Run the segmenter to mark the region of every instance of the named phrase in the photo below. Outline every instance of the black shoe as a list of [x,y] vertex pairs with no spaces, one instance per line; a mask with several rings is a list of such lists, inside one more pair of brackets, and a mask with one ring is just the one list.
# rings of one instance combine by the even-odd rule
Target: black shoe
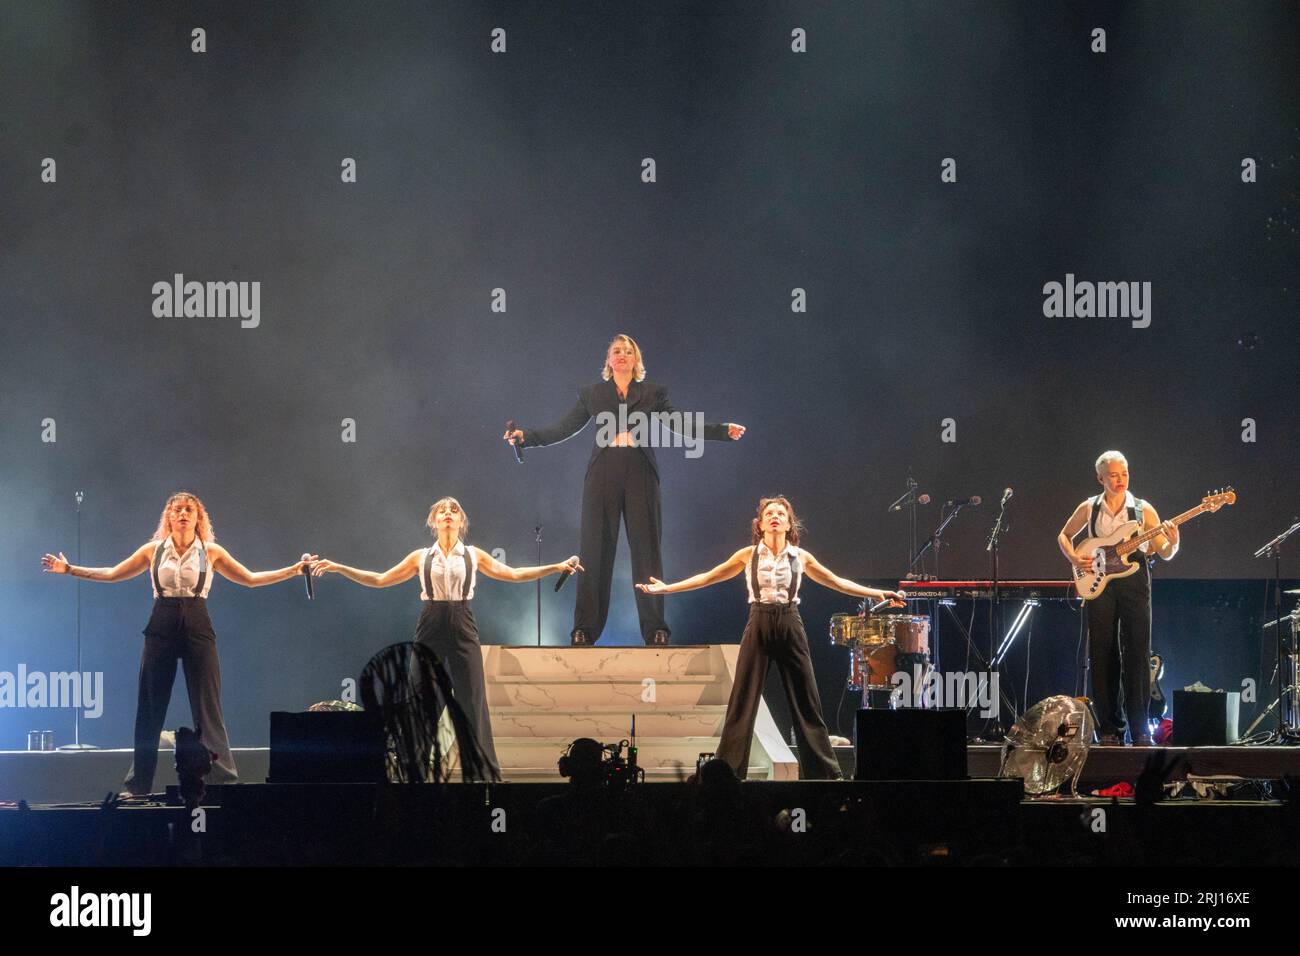
[[1123,740],[1117,733],[1099,734],[1098,744],[1102,746],[1123,746]]
[[668,646],[669,642],[669,632],[662,629],[655,631],[649,642],[647,642],[648,646]]
[[1155,746],[1152,736],[1148,734],[1141,734],[1133,739],[1133,746],[1140,747],[1150,747]]
[[591,643],[586,632],[581,629],[575,629],[571,635],[571,646],[577,647],[580,646],[591,646]]

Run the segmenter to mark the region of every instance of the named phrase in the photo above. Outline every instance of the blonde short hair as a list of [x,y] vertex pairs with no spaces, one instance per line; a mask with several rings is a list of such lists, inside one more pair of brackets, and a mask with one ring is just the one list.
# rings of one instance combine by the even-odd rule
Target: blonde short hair
[[1126,457],[1120,452],[1116,450],[1110,450],[1105,452],[1096,460],[1095,467],[1098,477],[1102,474],[1104,469],[1109,463],[1118,461],[1128,465]]
[[646,372],[641,351],[637,343],[628,335],[621,333],[614,336],[607,347],[607,352],[602,374],[602,379],[607,381],[611,379],[613,373],[608,361],[608,352],[616,343],[625,342],[632,348],[635,356],[635,363],[634,380],[639,382],[645,380]]

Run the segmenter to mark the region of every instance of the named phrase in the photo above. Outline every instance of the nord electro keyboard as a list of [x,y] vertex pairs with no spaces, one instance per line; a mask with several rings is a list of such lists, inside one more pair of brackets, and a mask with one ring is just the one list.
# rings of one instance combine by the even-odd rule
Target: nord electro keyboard
[[[992,580],[928,581],[903,580],[899,582],[898,589],[913,598],[962,600],[986,600],[993,598],[993,584]],[[1008,580],[997,583],[1001,597],[1009,601],[1038,600],[1068,600],[1075,597],[1072,580]]]

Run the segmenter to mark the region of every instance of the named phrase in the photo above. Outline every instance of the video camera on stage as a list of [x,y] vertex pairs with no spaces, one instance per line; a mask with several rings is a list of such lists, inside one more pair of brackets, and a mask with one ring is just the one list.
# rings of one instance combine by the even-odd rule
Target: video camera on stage
[[[637,765],[637,748],[626,739],[610,745],[603,744],[590,738],[575,739],[559,759],[557,766],[561,775],[577,785],[601,785],[614,789],[621,789],[629,784],[645,782],[645,771]],[[624,758],[625,747],[628,754]]]

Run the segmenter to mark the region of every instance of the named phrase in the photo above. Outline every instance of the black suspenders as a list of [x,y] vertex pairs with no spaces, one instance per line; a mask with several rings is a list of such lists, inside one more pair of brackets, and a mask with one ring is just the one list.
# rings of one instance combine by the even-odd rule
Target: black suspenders
[[[786,602],[786,606],[793,606],[795,596],[797,598],[801,575],[801,565],[796,564],[794,554],[787,549],[787,555],[791,573],[789,596],[790,600]],[[762,603],[757,571],[759,545],[754,545],[750,565],[750,581],[755,603]]]
[[[1100,511],[1104,495],[1098,495],[1093,501],[1089,523],[1089,537],[1098,537],[1096,526],[1096,519]],[[1137,513],[1137,505],[1138,499],[1135,499],[1135,505],[1127,509],[1128,513],[1128,520],[1138,520]]]
[[[192,596],[197,597],[201,595],[208,576],[208,564],[206,556],[206,550],[200,538],[195,540],[199,550],[199,573],[196,584],[192,590]],[[166,539],[156,548],[151,570],[155,591],[158,597],[164,597],[164,591],[160,581],[159,570],[166,541]]]
[[166,541],[164,540],[156,548],[152,565],[152,575],[156,595],[160,598],[164,596],[164,592],[160,580],[158,573]]
[[[462,555],[464,562],[465,572],[461,590],[461,601],[469,600],[468,596],[474,582],[474,574],[475,570],[470,557],[470,546],[466,545]],[[422,574],[426,599],[432,600],[433,591],[431,580],[431,567],[433,551],[437,546],[436,544],[427,549],[424,557]]]
[[197,597],[201,594],[205,585],[208,574],[208,564],[206,556],[206,549],[201,540],[197,541],[199,549],[199,574],[196,585],[193,591],[193,595]]

